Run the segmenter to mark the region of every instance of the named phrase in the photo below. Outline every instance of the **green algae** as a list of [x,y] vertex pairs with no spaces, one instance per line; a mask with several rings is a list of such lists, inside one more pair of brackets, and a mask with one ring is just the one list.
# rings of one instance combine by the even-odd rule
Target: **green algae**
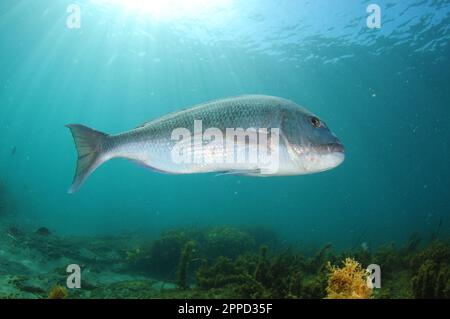
[[411,262],[411,266],[414,270],[414,275],[412,279],[412,289],[415,298],[450,298],[450,247],[441,242],[434,241],[430,246],[412,258]]
[[307,270],[301,256],[293,254],[289,248],[276,256],[268,256],[268,247],[262,245],[260,255],[248,254],[240,256],[233,260],[226,257],[219,257],[216,262],[210,265],[204,264],[197,273],[197,280],[199,288],[203,289],[220,288],[226,288],[231,290],[236,298],[300,298],[305,295],[314,298],[322,298],[324,293],[323,285],[326,284],[325,277],[323,273],[318,274],[316,278],[311,279],[311,275],[305,281]]
[[179,263],[178,268],[178,280],[177,284],[180,289],[184,289],[188,288],[188,269],[189,263],[191,259],[191,256],[195,246],[195,242],[193,241],[188,241],[185,245],[181,254]]

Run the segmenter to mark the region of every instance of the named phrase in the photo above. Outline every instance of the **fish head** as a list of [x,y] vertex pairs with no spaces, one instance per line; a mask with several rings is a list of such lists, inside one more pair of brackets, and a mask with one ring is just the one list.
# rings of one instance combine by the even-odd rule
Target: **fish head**
[[325,122],[315,115],[302,108],[298,107],[285,113],[283,117],[282,132],[285,139],[290,157],[295,164],[294,166],[297,174],[301,173],[306,174],[319,172],[335,168],[343,162],[345,158],[344,146],[335,134],[329,128]]

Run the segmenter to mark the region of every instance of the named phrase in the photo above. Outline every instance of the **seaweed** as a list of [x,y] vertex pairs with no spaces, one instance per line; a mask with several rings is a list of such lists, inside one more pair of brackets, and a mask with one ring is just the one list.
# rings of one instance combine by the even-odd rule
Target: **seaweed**
[[440,298],[450,298],[450,269],[448,265],[440,265],[434,261],[430,260],[426,260],[426,261],[419,269],[417,273],[413,278],[412,283],[412,287],[415,298],[423,299]]
[[138,263],[141,258],[142,254],[141,248],[138,247],[127,251],[125,252],[126,256],[126,260],[131,263],[136,264],[134,263]]
[[326,289],[327,293],[327,299],[367,299],[372,297],[372,291],[367,284],[367,278],[368,274],[366,270],[362,268],[360,263],[351,258],[346,258],[342,267],[333,266],[329,263],[329,272],[328,285]]
[[257,234],[258,240],[254,239],[247,230],[229,226],[216,227],[199,229],[193,228],[186,228],[170,230],[162,234],[160,238],[154,241],[146,247],[136,247],[126,252],[126,259],[132,268],[143,273],[148,273],[160,278],[169,279],[173,279],[177,278],[177,269],[179,269],[179,263],[183,250],[188,242],[195,241],[195,248],[196,258],[190,261],[191,266],[194,271],[200,267],[200,260],[207,260],[213,261],[222,256],[231,258],[235,258],[240,255],[251,252],[257,252],[256,242],[264,242],[265,234],[268,236],[267,241],[273,241],[273,234],[265,231],[257,231],[258,228],[252,228],[251,234]]
[[144,262],[140,263],[149,271],[164,278],[174,278],[175,272],[178,266],[183,247],[185,247],[186,243],[192,240],[196,240],[200,236],[199,231],[192,229],[181,229],[177,230],[171,230],[165,233],[157,240],[152,243],[148,252],[142,249]]
[[212,263],[205,260],[196,273],[197,283],[198,286],[203,289],[222,288],[229,285],[244,284],[249,280],[252,280],[254,277],[253,273],[257,263],[257,256],[253,255],[244,255],[238,257],[234,260],[224,256],[219,257]]
[[[185,228],[169,230],[156,239],[149,241],[143,237],[127,235],[93,238],[80,238],[60,237],[57,233],[40,235],[19,225],[12,225],[1,228],[5,235],[4,253],[0,257],[0,298],[48,298],[55,284],[62,286],[67,276],[66,265],[67,260],[75,260],[83,270],[83,289],[71,290],[69,298],[370,298],[450,298],[450,242],[439,241],[423,242],[418,234],[412,234],[399,248],[393,243],[371,249],[364,243],[350,250],[334,253],[330,243],[307,255],[296,247],[281,247],[270,231],[227,226],[203,228]],[[365,278],[367,274],[362,265],[380,264],[382,272],[382,288],[373,290],[367,288]],[[26,263],[22,262],[21,256],[33,256]],[[64,292],[55,290],[54,296],[64,296]],[[257,243],[266,242],[274,245],[264,244],[256,247]],[[36,274],[37,267],[41,270],[41,274]]]
[[193,251],[195,246],[195,242],[193,241],[189,241],[184,246],[182,254],[181,253],[178,269],[178,286],[180,289],[184,289],[188,288],[187,278],[188,268],[188,267],[191,257]]
[[254,248],[258,248],[264,246],[270,247],[274,250],[277,250],[280,246],[279,238],[275,232],[271,229],[267,227],[261,226],[248,226],[242,228],[242,232],[243,231],[253,238],[254,244]]
[[360,263],[364,265],[368,265],[372,263],[374,259],[374,257],[372,253],[367,249],[362,248],[355,251],[350,252],[346,257],[350,257],[354,259],[359,261]]
[[49,292],[48,299],[66,299],[68,296],[68,292],[66,288],[61,286],[53,286]]
[[255,251],[255,239],[249,234],[243,230],[234,227],[226,226],[216,227],[205,231],[204,241],[201,244],[201,248],[205,258],[213,259],[222,256],[233,258],[246,252]]
[[287,249],[280,254],[275,256],[268,256],[268,246],[261,246],[259,256],[252,254],[242,255],[233,260],[226,257],[219,257],[215,263],[211,265],[204,263],[197,273],[197,282],[199,287],[203,289],[222,288],[226,288],[230,289],[240,298],[300,298],[307,295],[313,298],[319,298],[323,296],[324,287],[322,275],[317,275],[318,279],[316,278],[303,281],[304,276],[304,263],[301,257],[292,253],[291,249]]
[[401,253],[404,255],[412,254],[412,253],[416,252],[422,240],[422,239],[419,233],[415,232],[409,236],[409,237],[406,243],[403,248]]
[[264,245],[260,247],[260,254],[257,266],[256,267],[254,275],[254,278],[260,282],[265,281],[265,278],[268,272],[269,267],[269,263],[267,259],[267,257],[268,247]]
[[290,285],[292,281],[292,277],[299,273],[297,269],[296,260],[295,256],[291,255],[289,251],[286,251],[281,254],[272,258],[267,272],[266,279],[263,283],[266,288],[270,291],[273,298],[285,298],[289,295],[290,289]]
[[413,269],[416,270],[423,264],[428,260],[431,260],[439,264],[450,264],[450,247],[447,243],[435,241],[430,244],[427,248],[417,254],[412,256],[410,264]]
[[306,270],[311,273],[314,273],[318,271],[329,261],[332,257],[331,248],[332,250],[332,245],[333,244],[329,243],[323,246],[312,258],[308,258],[307,262],[306,260],[305,266]]
[[411,265],[414,270],[414,275],[412,279],[412,290],[415,298],[425,299],[434,298],[450,298],[450,250],[449,246],[442,243],[434,241],[429,247],[412,258]]
[[394,243],[391,243],[380,246],[375,253],[373,259],[374,263],[380,265],[382,268],[384,278],[393,278],[395,273],[402,270],[405,265],[404,257],[400,254]]

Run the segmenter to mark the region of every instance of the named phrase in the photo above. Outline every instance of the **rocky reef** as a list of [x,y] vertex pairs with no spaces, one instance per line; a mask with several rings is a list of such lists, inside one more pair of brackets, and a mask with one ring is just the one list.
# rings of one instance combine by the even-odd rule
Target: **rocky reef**
[[[81,238],[61,236],[44,226],[26,229],[18,225],[2,223],[0,230],[3,245],[0,249],[0,298],[255,298],[450,298],[450,242],[434,238],[426,242],[417,234],[412,234],[403,245],[387,244],[371,250],[365,245],[346,251],[335,252],[330,243],[315,251],[306,253],[297,247],[280,242],[275,233],[265,228],[228,226],[197,228],[183,228],[168,230],[155,239],[149,240],[138,235],[124,234],[118,236]],[[367,274],[366,267],[373,263],[381,265],[382,289],[368,289],[366,282]],[[66,289],[67,265],[77,263],[81,269],[81,289]]]

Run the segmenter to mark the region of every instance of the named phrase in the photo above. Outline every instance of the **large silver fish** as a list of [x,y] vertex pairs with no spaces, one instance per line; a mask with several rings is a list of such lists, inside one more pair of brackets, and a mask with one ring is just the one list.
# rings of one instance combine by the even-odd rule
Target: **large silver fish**
[[[248,95],[211,101],[155,119],[127,132],[115,135],[108,135],[78,124],[66,125],[71,131],[77,148],[78,158],[76,173],[69,194],[77,191],[92,172],[101,164],[113,158],[124,158],[132,160],[156,171],[179,174],[214,172],[255,176],[298,175],[318,172],[337,167],[344,159],[344,147],[337,137],[330,131],[326,124],[315,115],[291,101],[283,98],[260,95]],[[230,162],[217,160],[217,156],[224,157],[228,156],[227,152],[236,151],[236,148],[249,147],[255,140],[248,138],[239,140],[232,136],[232,140],[235,144],[234,148],[220,148],[196,147],[194,142],[185,143],[186,149],[195,155],[196,151],[206,158],[213,156],[217,161],[174,161],[174,148],[181,145],[181,140],[172,134],[179,128],[192,132],[193,141],[196,137],[195,126],[201,119],[201,133],[205,133],[208,128],[215,128],[225,133],[229,128],[240,128],[249,131],[254,129],[264,135],[268,146],[267,154],[277,154],[277,169],[268,170],[267,165],[254,161],[238,161]],[[279,129],[278,144],[271,143],[276,135],[274,129]],[[229,142],[230,138],[224,133],[224,141]],[[208,139],[201,141],[201,145],[207,145]],[[260,136],[256,139],[256,143],[264,140]],[[218,138],[214,136],[209,142]],[[277,152],[272,148],[276,145]]]

